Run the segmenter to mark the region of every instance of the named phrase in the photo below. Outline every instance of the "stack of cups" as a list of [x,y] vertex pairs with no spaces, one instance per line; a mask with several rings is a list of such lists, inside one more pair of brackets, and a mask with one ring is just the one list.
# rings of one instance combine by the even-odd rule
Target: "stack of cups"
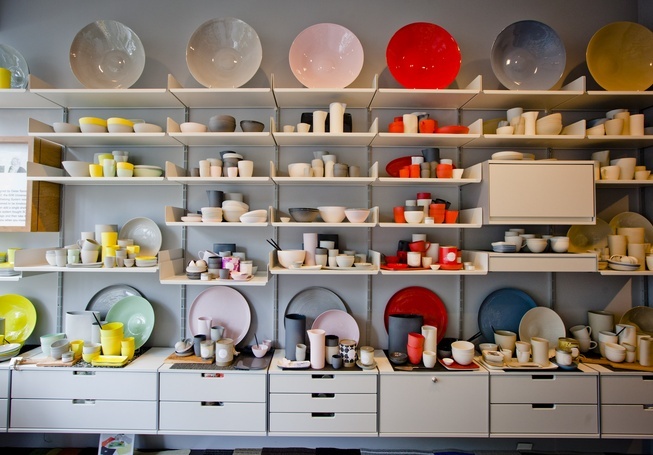
[[328,364],[332,366],[332,360],[333,356],[339,354],[339,337],[336,335],[325,335],[325,359]]
[[422,358],[422,354],[424,350],[424,346],[425,338],[421,333],[411,332],[408,335],[407,348],[407,352],[410,363],[415,364],[419,364]]
[[120,322],[112,322],[102,325],[100,332],[100,339],[103,355],[121,355],[121,345],[124,335],[124,325]]

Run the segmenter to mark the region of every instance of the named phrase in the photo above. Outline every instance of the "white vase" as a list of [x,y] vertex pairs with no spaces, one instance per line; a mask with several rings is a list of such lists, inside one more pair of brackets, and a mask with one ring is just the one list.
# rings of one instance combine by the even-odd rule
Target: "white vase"
[[311,329],[307,331],[310,345],[310,358],[311,368],[316,369],[322,369],[325,365],[325,338],[326,332],[322,329]]
[[344,116],[346,105],[345,103],[334,102],[330,104],[329,119],[329,127],[330,133],[344,133]]

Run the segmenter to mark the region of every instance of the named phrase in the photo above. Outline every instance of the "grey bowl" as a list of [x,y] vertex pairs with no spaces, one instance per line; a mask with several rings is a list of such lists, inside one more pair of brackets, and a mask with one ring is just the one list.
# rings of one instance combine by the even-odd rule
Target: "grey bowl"
[[243,132],[262,132],[264,129],[264,124],[260,122],[252,120],[242,120],[241,122],[240,120],[240,125]]
[[319,216],[319,211],[315,208],[290,208],[289,213],[295,222],[313,222]]

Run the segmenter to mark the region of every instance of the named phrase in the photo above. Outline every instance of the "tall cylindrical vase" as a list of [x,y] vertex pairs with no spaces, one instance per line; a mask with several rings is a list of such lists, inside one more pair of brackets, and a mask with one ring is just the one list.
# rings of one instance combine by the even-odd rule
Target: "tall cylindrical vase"
[[315,258],[315,250],[318,246],[318,233],[303,233],[303,248],[305,251],[305,257],[304,264],[310,266],[316,265]]
[[311,329],[307,331],[310,344],[310,358],[311,368],[316,369],[322,369],[325,365],[325,330],[321,329]]
[[305,344],[306,322],[306,316],[301,314],[292,313],[285,316],[285,350],[286,358],[292,361],[296,360],[295,351],[296,345],[299,343]]
[[418,314],[395,314],[389,316],[388,323],[388,327],[389,353],[398,352],[407,353],[407,347],[408,333],[415,332],[420,333],[423,322],[423,316]]
[[345,103],[335,102],[330,103],[329,119],[329,129],[330,133],[343,133],[344,129],[344,116],[346,105]]

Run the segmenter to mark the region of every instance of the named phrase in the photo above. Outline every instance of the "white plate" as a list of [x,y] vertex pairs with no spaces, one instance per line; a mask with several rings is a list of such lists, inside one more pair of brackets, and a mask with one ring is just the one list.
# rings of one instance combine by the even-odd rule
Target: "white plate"
[[640,266],[639,264],[632,264],[624,263],[613,261],[608,261],[608,267],[613,270],[620,271],[635,271],[639,270]]
[[497,152],[493,154],[492,154],[491,158],[494,160],[522,160],[524,155],[520,152],[510,151],[503,151],[501,152]]
[[636,212],[622,212],[611,219],[610,224],[609,222],[613,234],[617,234],[617,229],[623,227],[643,227],[645,231],[645,243],[653,243],[653,226],[648,219]]
[[192,303],[190,307],[188,319],[189,328],[192,335],[196,335],[196,321],[201,316],[210,317],[212,320],[212,325],[221,325],[225,327],[224,338],[233,338],[235,346],[242,341],[249,330],[251,321],[251,313],[250,308],[244,296],[234,289],[222,286],[216,286],[208,289],[199,294]]
[[554,349],[557,347],[559,337],[565,337],[566,333],[564,323],[558,314],[554,311],[546,307],[538,306],[529,310],[523,315],[519,325],[519,339],[523,341],[529,341],[533,337],[546,338],[549,342],[549,350]]
[[66,267],[71,268],[98,268],[102,267],[103,263],[104,262],[95,262],[93,263],[70,263],[66,265]]
[[160,229],[154,221],[148,218],[142,217],[138,217],[130,220],[123,225],[119,233],[119,239],[133,239],[135,244],[140,246],[140,255],[145,256],[156,256],[160,250],[162,242],[162,235]]
[[360,336],[359,328],[354,318],[345,311],[339,310],[328,310],[318,316],[312,325],[312,329],[324,329],[327,335],[337,335],[340,340],[345,339],[350,339],[355,341],[358,343]]

